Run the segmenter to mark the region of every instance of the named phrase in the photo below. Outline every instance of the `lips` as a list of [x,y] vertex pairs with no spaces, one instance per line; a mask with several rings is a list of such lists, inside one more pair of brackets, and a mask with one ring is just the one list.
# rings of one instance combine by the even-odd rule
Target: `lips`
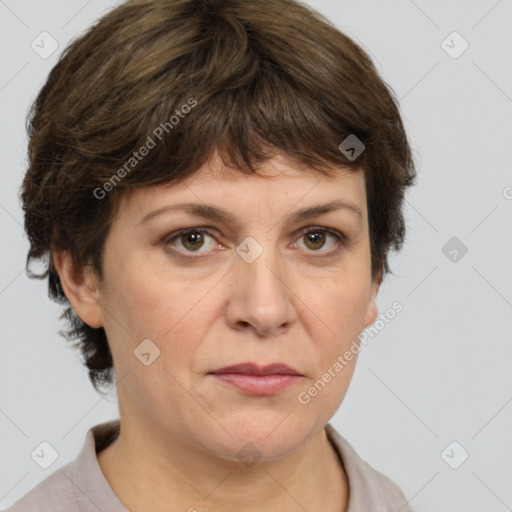
[[276,363],[265,366],[260,366],[253,363],[243,363],[220,368],[209,373],[214,379],[223,385],[236,389],[243,394],[257,396],[271,396],[277,394],[303,379],[303,374],[283,363]]
[[301,373],[285,364],[281,363],[275,363],[264,366],[260,366],[254,363],[243,363],[235,365],[227,366],[209,373],[214,374],[239,374],[260,376],[275,375],[296,375],[300,377]]

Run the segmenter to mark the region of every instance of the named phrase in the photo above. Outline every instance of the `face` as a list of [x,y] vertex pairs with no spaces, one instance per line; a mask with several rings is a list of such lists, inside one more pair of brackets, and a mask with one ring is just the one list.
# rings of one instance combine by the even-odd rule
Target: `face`
[[[295,451],[321,430],[342,402],[353,373],[355,358],[340,371],[332,370],[338,358],[350,348],[363,328],[376,320],[375,298],[378,287],[372,280],[364,176],[359,172],[341,170],[329,179],[281,155],[265,163],[259,176],[251,176],[221,167],[217,159],[180,184],[135,189],[123,196],[106,241],[104,256],[104,277],[97,294],[97,322],[105,327],[114,360],[121,411],[130,421],[220,457],[236,461],[238,450],[248,442],[254,443],[266,459],[277,459]],[[259,368],[278,363],[293,369],[298,376],[282,375],[287,371],[274,368],[276,375],[264,377],[217,370],[249,362]],[[320,378],[324,384],[314,393],[307,392]],[[337,206],[320,211],[320,207],[336,202]],[[331,379],[326,383],[325,374],[331,367]],[[197,205],[184,211],[180,204]]]

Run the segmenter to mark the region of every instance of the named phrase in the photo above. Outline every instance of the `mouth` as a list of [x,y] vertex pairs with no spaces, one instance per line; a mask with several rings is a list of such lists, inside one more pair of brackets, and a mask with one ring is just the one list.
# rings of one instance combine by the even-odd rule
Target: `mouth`
[[303,379],[304,377],[301,373],[287,365],[282,363],[276,363],[265,366],[260,366],[253,363],[243,363],[241,364],[227,366],[209,373],[214,379],[223,384],[236,389],[244,394],[256,396],[270,396],[275,395]]

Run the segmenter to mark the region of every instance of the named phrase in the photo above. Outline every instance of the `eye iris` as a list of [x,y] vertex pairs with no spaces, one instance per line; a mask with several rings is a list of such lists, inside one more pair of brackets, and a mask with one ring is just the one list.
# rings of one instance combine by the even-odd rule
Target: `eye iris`
[[325,241],[325,233],[319,232],[312,232],[305,235],[306,239],[306,244],[308,244],[308,242],[312,242],[314,246],[313,247],[307,246],[314,249],[319,249],[324,245]]
[[[204,241],[204,234],[199,232],[193,232],[191,233],[187,233],[182,235],[182,240],[184,247],[190,250],[197,250],[203,245]],[[192,240],[191,244],[188,243]]]
[[[181,235],[181,239],[184,247],[189,250],[194,251],[200,248],[204,243],[204,233],[200,232],[189,232]],[[306,240],[306,245],[310,248],[314,250],[318,250],[324,246],[325,242],[326,233],[320,231],[307,233],[304,236]]]

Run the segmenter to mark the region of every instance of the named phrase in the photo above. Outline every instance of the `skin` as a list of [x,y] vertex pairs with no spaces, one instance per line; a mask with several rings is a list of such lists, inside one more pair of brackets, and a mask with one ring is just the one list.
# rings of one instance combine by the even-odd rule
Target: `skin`
[[[81,319],[91,326],[105,328],[114,359],[122,429],[119,439],[98,454],[98,462],[108,482],[127,508],[133,511],[154,510],[222,511],[303,510],[346,511],[349,492],[344,468],[328,440],[324,428],[342,402],[352,378],[356,357],[305,406],[298,401],[298,395],[312,386],[377,316],[376,297],[380,282],[372,279],[365,187],[363,173],[339,169],[334,177],[324,177],[288,156],[278,154],[264,164],[256,177],[223,167],[217,155],[183,183],[134,189],[123,195],[105,245],[102,282],[88,268],[76,268],[66,250],[53,255],[66,296]],[[273,396],[249,396],[207,374],[213,369],[248,361],[266,364],[283,361],[304,375],[297,383]],[[141,224],[143,216],[166,205],[186,202],[206,204],[230,211],[236,220],[235,225],[175,211],[160,214]],[[298,210],[334,200],[349,202],[360,208],[361,217],[347,207],[292,223],[287,217]],[[149,339],[160,349],[160,355],[147,367],[133,353],[143,339]],[[255,239],[264,252],[249,264],[235,250],[248,235]],[[346,235],[346,243],[329,234],[315,242],[298,230],[308,228],[318,234],[318,227],[327,227]],[[250,441],[262,458],[250,466],[241,462],[236,453]],[[202,241],[182,235],[170,241],[168,235],[191,228],[212,228]]]

